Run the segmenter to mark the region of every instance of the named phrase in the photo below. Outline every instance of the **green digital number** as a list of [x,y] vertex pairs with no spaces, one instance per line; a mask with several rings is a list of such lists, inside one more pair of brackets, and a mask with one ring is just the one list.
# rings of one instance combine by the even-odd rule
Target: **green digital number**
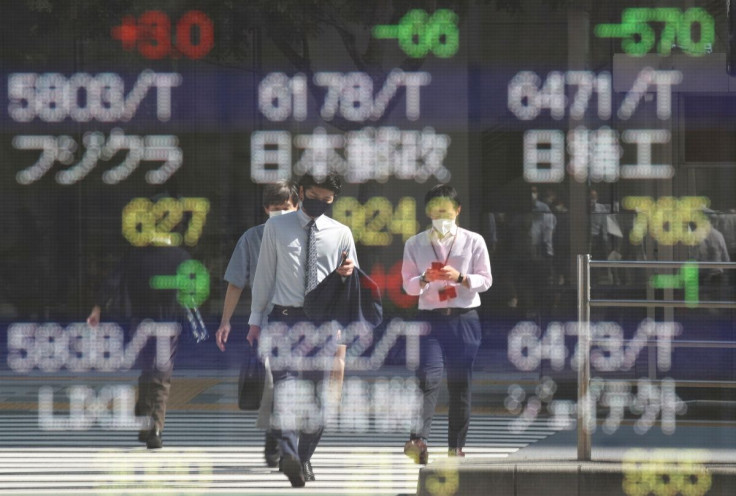
[[[656,47],[656,53],[665,56],[670,55],[673,46],[678,46],[687,54],[693,56],[703,56],[711,48],[715,38],[715,23],[713,17],[704,9],[696,7],[682,11],[678,8],[630,8],[623,10],[620,24],[600,24],[594,27],[595,35],[601,38],[622,38],[622,48],[627,54],[638,57],[643,56]],[[652,24],[661,25],[659,44],[656,42],[656,32]],[[696,25],[699,29],[699,41],[692,38]]]
[[453,57],[459,48],[459,30],[457,24],[458,16],[453,12],[446,9],[439,9],[431,16],[425,11],[421,9],[413,9],[403,16],[398,25],[377,25],[372,29],[373,36],[378,39],[398,39],[400,48],[411,58],[422,58],[431,52],[436,56],[442,58]]
[[152,277],[150,281],[151,287],[155,289],[168,290],[177,290],[177,300],[184,308],[195,308],[201,305],[208,298],[210,291],[210,277],[208,272],[202,263],[196,260],[187,260],[178,266],[176,275],[157,275]]

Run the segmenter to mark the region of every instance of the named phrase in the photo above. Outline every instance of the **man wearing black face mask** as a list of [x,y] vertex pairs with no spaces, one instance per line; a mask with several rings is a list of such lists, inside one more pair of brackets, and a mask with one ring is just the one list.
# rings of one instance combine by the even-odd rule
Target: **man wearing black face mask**
[[[300,210],[269,219],[265,226],[252,292],[252,303],[247,340],[252,344],[259,339],[266,310],[272,304],[273,308],[268,317],[268,323],[282,322],[290,327],[309,320],[303,310],[305,295],[330,273],[336,271],[343,276],[350,276],[357,263],[354,240],[349,228],[325,215],[341,190],[341,179],[336,175],[329,175],[320,183],[313,176],[306,174],[299,182]],[[281,469],[294,487],[303,487],[306,481],[315,480],[310,460],[320,439],[323,428],[319,413],[320,401],[316,401],[316,412],[303,416],[303,410],[311,407],[310,398],[296,398],[284,391],[318,390],[318,384],[324,375],[324,371],[301,371],[289,367],[278,370],[274,366],[274,414],[272,422],[273,433],[279,440],[282,456]]]

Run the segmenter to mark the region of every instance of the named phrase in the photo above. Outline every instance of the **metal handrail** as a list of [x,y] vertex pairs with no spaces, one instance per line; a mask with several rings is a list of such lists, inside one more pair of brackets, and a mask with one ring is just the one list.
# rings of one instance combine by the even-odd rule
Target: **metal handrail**
[[[712,262],[704,261],[700,262],[688,261],[646,261],[590,260],[589,263],[591,268],[655,268],[659,269],[664,268],[679,268],[684,264],[688,263],[695,264],[700,268],[723,269],[736,269],[736,262]],[[586,255],[577,255],[580,257]]]
[[[678,308],[736,308],[736,302],[708,301],[694,303],[690,301],[670,300],[634,300],[590,299],[590,268],[680,268],[683,264],[694,263],[690,261],[614,261],[591,260],[590,254],[578,255],[577,279],[578,285],[578,365],[577,432],[577,460],[582,461],[591,461],[591,429],[586,428],[591,421],[590,411],[592,407],[587,399],[590,380],[590,347],[591,343],[590,324],[590,306],[601,307],[655,307]],[[736,269],[736,262],[697,262],[698,268]]]
[[[669,345],[673,347],[694,348],[736,348],[736,342],[732,341],[721,341],[699,340],[672,340]],[[610,338],[595,338],[590,340],[590,344],[604,344],[617,342],[618,341]]]
[[653,301],[647,300],[609,299],[596,299],[589,302],[591,307],[629,307],[633,308],[652,307],[675,308],[681,308],[685,307],[690,308],[736,308],[736,302],[714,301],[699,301],[696,303],[677,300],[657,300]]

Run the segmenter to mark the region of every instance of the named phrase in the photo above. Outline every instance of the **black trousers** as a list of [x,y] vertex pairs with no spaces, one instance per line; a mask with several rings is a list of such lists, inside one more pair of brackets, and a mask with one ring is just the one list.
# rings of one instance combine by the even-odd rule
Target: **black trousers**
[[470,421],[472,369],[481,342],[481,327],[477,310],[456,312],[450,315],[444,315],[431,311],[419,311],[417,320],[426,321],[431,325],[431,333],[420,338],[420,364],[417,374],[423,396],[422,426],[420,430],[412,433],[411,438],[429,438],[433,418],[444,371],[446,371],[449,401],[448,448],[464,448]]

